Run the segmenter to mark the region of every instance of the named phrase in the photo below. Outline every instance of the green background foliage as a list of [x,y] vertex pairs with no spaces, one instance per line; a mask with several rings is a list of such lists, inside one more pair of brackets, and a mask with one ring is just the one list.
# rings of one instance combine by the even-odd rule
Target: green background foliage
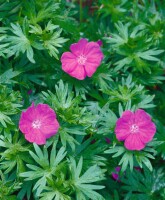
[[[98,0],[94,1],[76,0],[67,1],[63,0],[0,0],[0,199],[7,200],[39,199],[45,200],[146,200],[165,199],[165,121],[165,83],[165,56],[164,52],[165,42],[165,2],[161,0]],[[62,71],[60,59],[62,53],[69,51],[69,47],[72,43],[76,43],[80,38],[86,38],[90,41],[102,40],[103,44],[101,48],[104,54],[103,62],[92,77],[81,81],[71,77]],[[125,148],[122,142],[117,141],[114,132],[116,122],[125,110],[134,111],[139,108],[143,109],[152,116],[152,120],[156,124],[157,130],[153,140],[141,151],[130,151]],[[58,134],[47,140],[45,145],[40,146],[26,142],[18,127],[20,115],[23,110],[30,106],[32,102],[48,104],[56,112],[60,127]],[[113,179],[112,174],[117,166],[121,167],[119,174],[119,181]],[[107,137],[111,142],[106,142]]]

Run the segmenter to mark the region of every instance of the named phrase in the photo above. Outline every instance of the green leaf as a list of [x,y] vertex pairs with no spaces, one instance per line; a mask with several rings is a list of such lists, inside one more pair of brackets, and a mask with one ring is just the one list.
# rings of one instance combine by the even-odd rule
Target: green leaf
[[[57,47],[62,47],[62,45],[69,39],[65,39],[62,37],[60,37],[62,30],[63,29],[59,29],[58,26],[52,24],[51,21],[49,21],[45,29],[45,31],[51,32],[49,34],[48,39],[44,40],[43,41],[43,46],[47,49],[48,49],[49,54],[57,59],[58,59],[57,53],[58,54],[59,54],[59,50],[58,52]],[[57,29],[56,31],[54,30]]]
[[146,169],[144,169],[144,174],[142,171],[138,171],[136,170],[131,173],[127,173],[126,175],[122,177],[122,181],[124,184],[122,187],[124,191],[126,197],[130,196],[131,194],[131,198],[136,199],[145,199],[150,200],[148,199],[153,199],[156,197],[160,198],[161,200],[160,193],[162,191],[163,191],[165,183],[164,174],[163,169],[161,168],[157,169],[156,169],[152,172]]
[[98,193],[93,190],[99,190],[104,188],[105,187],[100,185],[96,185],[90,184],[94,182],[100,181],[104,178],[102,170],[97,166],[96,165],[91,167],[82,175],[80,175],[82,170],[83,161],[82,156],[79,161],[77,167],[75,160],[72,158],[70,158],[70,162],[71,168],[70,167],[73,186],[76,190],[77,191],[76,198],[77,200],[81,198],[80,197],[83,199],[85,199],[85,197],[91,198],[93,200],[103,200],[104,198]]
[[10,44],[8,51],[8,55],[9,57],[13,55],[19,56],[20,53],[24,53],[23,54],[26,52],[27,58],[28,58],[30,62],[35,63],[35,62],[33,58],[33,50],[31,46],[31,42],[28,38],[27,36],[23,31],[21,27],[17,22],[17,24],[11,23],[11,30],[14,35],[8,36],[8,37],[7,41],[11,43]]
[[39,196],[44,189],[47,183],[47,178],[51,178],[52,176],[56,176],[56,172],[62,161],[66,155],[65,148],[63,147],[62,146],[56,154],[56,143],[54,143],[54,145],[52,147],[50,159],[48,157],[48,151],[45,145],[43,152],[40,148],[39,148],[37,144],[34,144],[34,148],[36,152],[36,154],[31,151],[30,154],[34,160],[38,163],[39,167],[35,165],[37,163],[35,163],[32,165],[27,164],[27,167],[32,170],[30,171],[28,171],[20,174],[20,177],[25,177],[25,181],[33,180],[38,179],[36,183],[34,185],[33,190],[36,190],[36,195]]
[[[104,153],[109,154],[115,154],[112,157],[112,158],[121,157],[121,158],[118,165],[121,165],[121,171],[125,172],[124,171],[129,167],[132,172],[134,166],[136,166],[136,162],[137,162],[141,168],[145,165],[146,166],[152,171],[152,166],[150,160],[148,158],[154,159],[154,155],[153,157],[150,153],[151,148],[147,148],[147,147],[142,151],[141,152],[135,151],[130,151],[124,148],[124,147],[118,146],[114,146],[116,147],[111,147],[111,148],[105,151],[104,152]],[[152,153],[155,153],[155,151],[153,152],[152,150]],[[135,160],[136,158],[136,161]]]
[[13,69],[10,69],[4,72],[4,73],[0,75],[0,83],[5,84],[17,83],[15,82],[17,81],[11,80],[11,79],[19,75],[20,74],[22,73],[18,71],[13,71]]
[[139,52],[135,55],[137,55],[141,58],[146,59],[144,60],[155,61],[159,61],[159,59],[155,57],[154,56],[158,55],[164,52],[164,50],[162,50],[150,49],[150,50],[143,52]]

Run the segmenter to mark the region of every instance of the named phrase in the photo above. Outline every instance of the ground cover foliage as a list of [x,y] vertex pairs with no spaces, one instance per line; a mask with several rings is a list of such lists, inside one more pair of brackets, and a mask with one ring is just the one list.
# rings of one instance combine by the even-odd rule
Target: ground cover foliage
[[[96,1],[34,0],[0,0],[0,200],[26,200],[38,199],[45,200],[145,200],[165,199],[165,99],[164,95],[165,91],[165,64],[164,48],[165,44],[165,9],[165,2],[161,0],[100,0]],[[78,42],[80,38],[85,38],[89,41],[102,41],[101,49],[104,55],[102,62],[92,77],[79,80],[70,76],[62,70],[60,58],[63,53],[68,51],[71,44]],[[136,111],[138,109],[142,109],[149,114],[156,126],[156,133],[152,141],[146,144],[145,148],[139,151],[126,149],[123,142],[117,140],[115,132],[116,122],[126,110]],[[30,107],[33,101],[35,105],[40,103],[47,104],[55,111],[60,127],[57,134],[47,140],[46,145],[39,145],[27,141],[19,128],[19,122],[22,111]],[[117,166],[121,166],[116,179],[112,176]]]

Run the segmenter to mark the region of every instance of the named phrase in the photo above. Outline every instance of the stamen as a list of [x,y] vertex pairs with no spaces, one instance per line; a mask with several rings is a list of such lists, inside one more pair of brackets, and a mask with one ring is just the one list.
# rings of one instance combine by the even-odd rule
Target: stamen
[[40,129],[41,125],[41,121],[39,120],[34,120],[32,123],[32,127],[35,129]]
[[132,126],[131,124],[130,131],[132,133],[137,133],[139,131],[139,127],[135,124],[133,124]]
[[81,54],[77,59],[77,61],[80,65],[84,65],[87,59],[85,55]]

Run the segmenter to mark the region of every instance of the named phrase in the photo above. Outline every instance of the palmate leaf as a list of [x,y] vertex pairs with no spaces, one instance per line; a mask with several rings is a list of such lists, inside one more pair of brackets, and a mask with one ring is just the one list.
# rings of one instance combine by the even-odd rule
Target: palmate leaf
[[[21,52],[22,54],[26,53],[27,57],[28,58],[30,62],[35,63],[34,59],[33,58],[33,50],[31,46],[31,42],[27,36],[26,34],[18,23],[17,24],[11,23],[11,31],[14,35],[14,36],[12,35],[8,36],[7,40],[10,44],[8,51],[8,55],[9,57],[13,55],[19,56]],[[26,20],[25,18],[24,22],[24,26],[25,26]]]
[[117,147],[111,148],[110,149],[105,151],[105,153],[111,154],[115,154],[111,157],[114,158],[120,156],[123,154],[124,154],[121,159],[119,163],[123,165],[122,166],[121,171],[125,171],[128,166],[129,166],[132,171],[133,169],[133,153],[128,151],[123,147],[119,147],[115,146]]
[[61,79],[59,83],[59,84],[55,86],[56,91],[54,95],[51,91],[48,91],[48,93],[44,92],[43,93],[43,99],[47,101],[53,105],[56,109],[57,111],[57,109],[61,110],[65,110],[72,106],[73,103],[74,105],[74,93],[71,88],[68,87],[68,84],[64,84],[64,83]]
[[128,42],[128,38],[129,34],[128,32],[128,28],[130,25],[130,23],[125,24],[125,27],[120,21],[117,25],[116,23],[115,26],[119,33],[119,35],[117,34],[113,34],[112,37],[106,38],[107,42],[108,43],[113,44],[111,45],[115,48],[119,47],[119,46],[124,44]]
[[157,198],[163,200],[161,197],[161,191],[162,193],[165,187],[165,175],[164,170],[163,168],[155,169],[151,172],[145,168],[144,169],[144,173],[141,171],[134,170],[132,173],[127,173],[123,176],[122,176],[121,180],[125,185],[121,186],[124,191],[125,199],[131,200],[133,199],[138,200],[142,199],[147,200],[153,200]]
[[[150,39],[146,40],[146,39],[147,32],[145,24],[141,24],[136,26],[137,27],[132,28],[130,22],[124,25],[120,20],[119,22],[115,24],[115,26],[118,32],[118,34],[110,34],[113,36],[111,37],[106,38],[107,42],[111,44],[111,48],[117,52],[120,56],[116,56],[119,60],[113,64],[116,65],[115,70],[116,71],[118,71],[124,68],[126,69],[133,66],[136,67],[132,70],[137,70],[141,72],[145,71],[149,73],[151,73],[152,68],[151,67],[150,62],[158,62],[160,66],[161,65],[160,60],[157,56],[164,52],[164,50],[153,48],[150,47],[150,45],[149,41],[151,40],[150,36],[147,36]],[[145,42],[145,47],[144,45]]]
[[151,61],[159,61],[159,59],[155,57],[155,56],[160,54],[164,52],[164,50],[151,49],[149,50],[144,52],[140,52],[136,53],[137,56],[143,59]]
[[[6,87],[8,86],[2,86],[4,85],[0,84],[0,125],[1,123],[3,127],[7,127],[7,124],[11,124],[14,125],[14,124],[10,116],[16,114],[18,114],[20,107],[22,107],[21,102],[22,99],[20,93],[16,91],[11,91],[13,90]],[[4,72],[1,77],[4,83],[3,77],[4,79],[5,74]],[[6,74],[7,76],[7,71]],[[12,77],[12,74],[11,75]]]
[[141,97],[143,100],[139,103],[136,105],[138,106],[134,106],[138,109],[139,108],[147,109],[145,108],[151,108],[156,107],[154,106],[156,105],[152,104],[153,100],[155,97],[155,95],[150,96],[152,95],[142,95]]
[[20,189],[21,185],[22,184],[17,181],[14,181],[10,179],[11,178],[3,174],[3,173],[0,169],[0,199],[3,200],[7,200],[5,199],[12,200],[17,200],[16,195],[14,193]]
[[100,108],[99,119],[97,124],[98,128],[98,133],[102,134],[105,133],[109,133],[113,131],[115,127],[117,119],[117,117],[113,111],[109,109],[110,105],[108,102],[107,104],[105,104],[102,108],[101,110]]
[[[118,32],[118,35],[117,33],[111,34],[113,36],[111,37],[106,38],[107,42],[108,43],[112,44],[112,47],[118,52],[122,54],[120,55],[127,55],[127,52],[125,51],[121,51],[123,50],[118,47],[127,47],[127,45],[132,48],[135,49],[139,46],[133,45],[133,41],[137,39],[138,38],[143,36],[145,32],[146,25],[144,24],[139,25],[135,26],[133,30],[131,31],[130,32],[131,28],[130,29],[131,24],[130,22],[124,25],[120,20],[119,22],[115,24],[115,26]],[[140,45],[139,48],[141,47]]]
[[32,191],[33,182],[31,181],[25,181],[27,182],[23,182],[21,185],[21,190],[18,192],[17,199],[21,200],[20,199],[22,200],[24,197],[25,196],[26,196],[28,200],[29,200],[32,195],[31,191]]
[[[5,57],[7,47],[9,46],[9,43],[3,43],[4,41],[7,37],[6,35],[0,35],[0,57],[3,56],[1,57]],[[2,30],[0,28],[0,34]]]
[[75,189],[76,193],[76,199],[78,200],[83,199],[81,200],[86,200],[87,197],[91,199],[92,200],[104,200],[104,198],[98,193],[94,190],[99,190],[104,188],[104,186],[98,185],[94,185],[91,183],[95,182],[100,181],[104,179],[103,171],[96,165],[95,165],[91,167],[82,175],[81,176],[83,164],[83,158],[81,157],[77,165],[76,166],[76,161],[72,158],[70,158],[70,165],[71,179],[72,187]]
[[88,139],[90,140],[84,142],[79,148],[78,144],[77,147],[76,151],[79,151],[76,154],[76,156],[80,156],[81,155],[84,159],[84,166],[89,166],[89,162],[92,165],[96,165],[100,167],[102,167],[106,165],[107,160],[103,155],[102,157],[102,153],[107,147],[107,145],[98,141],[93,144],[90,143],[91,139]]
[[64,83],[61,79],[57,85],[55,85],[55,93],[50,92],[52,91],[44,92],[43,90],[41,98],[47,103],[52,106],[58,115],[60,117],[66,122],[70,124],[78,124],[81,117],[84,113],[85,112],[85,108],[78,107],[81,101],[81,97],[80,96],[76,96],[75,98],[75,94],[71,87],[68,86],[68,84],[64,84]]
[[[89,165],[96,165],[100,167],[105,166],[107,161],[107,160],[102,154],[107,147],[107,145],[104,138],[103,137],[103,141],[98,140],[96,135],[96,138],[94,134],[94,136],[87,139],[86,140],[86,136],[80,135],[78,136],[76,136],[76,142],[77,140],[79,144],[76,144],[75,147],[76,147],[74,152],[70,152],[72,153],[69,155],[76,157],[83,157],[84,161],[83,162],[83,166],[87,168],[88,168]],[[99,141],[96,141],[97,140]]]
[[[61,30],[58,25],[55,25],[51,22],[53,21],[49,21],[43,30],[39,24],[31,25],[30,24],[30,28],[31,28],[29,32],[38,36],[37,42],[33,42],[33,46],[39,50],[44,49],[48,50],[49,55],[54,57],[57,59],[58,59],[58,55],[59,53],[58,48],[63,46],[63,44],[69,39],[66,39],[62,37],[60,37],[62,32],[62,28]],[[40,44],[41,43],[43,44]]]
[[12,79],[20,74],[22,72],[17,71],[13,71],[13,69],[8,69],[8,70],[4,72],[4,73],[0,75],[0,84],[9,84],[16,83],[16,81],[12,80],[10,79]]
[[147,147],[143,150],[139,152],[140,151],[130,151],[125,148],[121,146],[114,146],[116,147],[111,147],[111,148],[105,151],[105,153],[110,154],[115,154],[112,157],[112,158],[121,157],[120,161],[119,161],[118,165],[121,165],[121,171],[123,172],[129,167],[131,171],[134,169],[132,168],[138,164],[141,168],[146,167],[151,171],[153,170],[152,165],[149,159],[155,159],[154,156],[156,153],[156,151],[154,149]]
[[102,6],[101,5],[99,12],[100,10],[100,12],[103,16],[104,17],[109,16],[107,15],[111,15],[111,17],[113,21],[117,21],[124,16],[125,16],[125,12],[127,11],[124,7],[125,3],[127,3],[127,1],[125,0],[114,1],[108,0],[102,0],[100,1]]
[[75,146],[78,145],[79,145],[79,143],[74,136],[75,135],[86,135],[85,128],[80,126],[76,126],[72,127],[66,125],[66,126],[65,128],[63,124],[63,128],[60,129],[59,132],[60,137],[62,145],[66,148],[68,144],[69,145],[74,153],[75,149]]
[[55,173],[57,169],[57,165],[58,167],[66,155],[65,148],[63,147],[62,146],[56,154],[56,142],[55,142],[52,147],[52,149],[50,155],[50,160],[48,156],[48,151],[45,145],[43,151],[37,146],[39,145],[34,144],[34,147],[36,154],[34,152],[30,151],[30,154],[31,156],[35,161],[37,165],[33,164],[27,164],[27,167],[32,170],[20,174],[21,177],[25,177],[25,181],[33,180],[38,179],[36,183],[34,185],[33,190],[36,190],[36,194],[38,197],[43,190],[46,185],[47,181],[47,178],[51,178]]
[[[0,164],[0,169],[4,170],[4,174],[7,174],[12,171],[12,172],[16,171],[16,173],[20,173],[25,170],[25,162],[29,161],[29,159],[27,157],[30,146],[26,145],[25,146],[25,142],[24,138],[19,138],[18,132],[15,132],[15,135],[14,133],[12,138],[11,135],[7,136],[9,137],[7,138],[2,135],[0,137],[0,146],[2,150],[1,151],[0,156],[0,160],[1,166]],[[12,134],[10,133],[9,133],[8,134]]]
[[57,190],[55,191],[48,187],[45,187],[45,191],[46,189],[47,191],[41,194],[41,196],[40,200],[58,200],[56,199],[61,200],[71,200],[71,199],[68,195],[62,194]]
[[[62,45],[69,39],[66,39],[62,37],[60,37],[60,35],[62,31],[62,29],[59,29],[58,26],[53,25],[50,21],[47,25],[46,29],[44,30],[50,31],[50,33],[48,39],[43,41],[43,44],[46,49],[48,49],[48,51],[50,55],[50,56],[54,56],[57,60],[58,58],[59,50],[58,52],[57,47],[62,47]],[[56,31],[53,29],[57,29]]]
[[11,118],[4,114],[0,111],[0,122],[2,125],[2,126],[6,128],[7,127],[7,123],[8,124],[14,125],[11,119]]
[[51,19],[55,17],[56,16],[56,12],[59,8],[60,4],[56,2],[53,0],[35,0],[30,0],[28,1],[24,1],[23,4],[24,9],[23,10],[24,15],[27,16],[30,21],[30,23],[35,24],[40,23],[46,21],[48,20],[46,19]]
[[158,152],[160,153],[163,160],[165,160],[165,129],[164,125],[159,122],[157,122],[157,127],[158,131],[157,138],[158,142],[160,143],[157,147]]
[[18,12],[19,12],[21,5],[21,1],[19,0],[11,0],[5,1],[7,0],[1,0],[0,3],[0,18],[4,19],[3,20],[3,21],[11,19],[9,20],[13,21],[16,20],[19,16]]
[[158,55],[163,53],[165,51],[163,50],[151,49],[146,51],[140,50],[138,51],[140,52],[135,52],[133,57],[133,61],[134,60],[138,70],[141,72],[143,72],[143,70],[144,70],[149,73],[151,73],[151,70],[146,61],[155,62],[157,61],[159,67],[160,67],[159,64],[161,63],[161,59],[156,57]]
[[164,75],[162,74],[162,70],[164,69],[161,69],[155,66],[155,72],[151,77],[151,75],[147,73],[143,73],[142,75],[138,75],[137,78],[138,82],[139,82],[144,85],[148,85],[152,86],[151,85],[155,86],[157,84],[162,84],[165,79]]
[[[156,95],[147,95],[148,90],[145,90],[144,86],[140,84],[138,86],[137,83],[132,80],[133,79],[132,74],[128,74],[130,75],[126,78],[122,78],[121,83],[118,82],[118,80],[108,87],[107,89],[103,90],[104,93],[109,95],[109,103],[113,104],[111,103],[119,102],[123,104],[126,110],[128,109],[135,110],[139,108],[152,108],[156,106],[152,103],[155,96]],[[129,107],[127,106],[128,104],[129,106]]]
[[67,184],[65,184],[62,180],[61,182],[57,184],[57,182],[55,180],[47,178],[48,186],[47,185],[44,189],[44,192],[40,194],[41,200],[69,200],[73,199],[69,196],[71,195],[67,195],[67,193],[69,189]]
[[102,64],[97,70],[92,77],[92,80],[95,84],[96,85],[100,87],[102,90],[103,88],[103,90],[108,88],[108,84],[109,82],[113,82],[112,76],[113,70],[110,69],[111,63],[107,64]]

